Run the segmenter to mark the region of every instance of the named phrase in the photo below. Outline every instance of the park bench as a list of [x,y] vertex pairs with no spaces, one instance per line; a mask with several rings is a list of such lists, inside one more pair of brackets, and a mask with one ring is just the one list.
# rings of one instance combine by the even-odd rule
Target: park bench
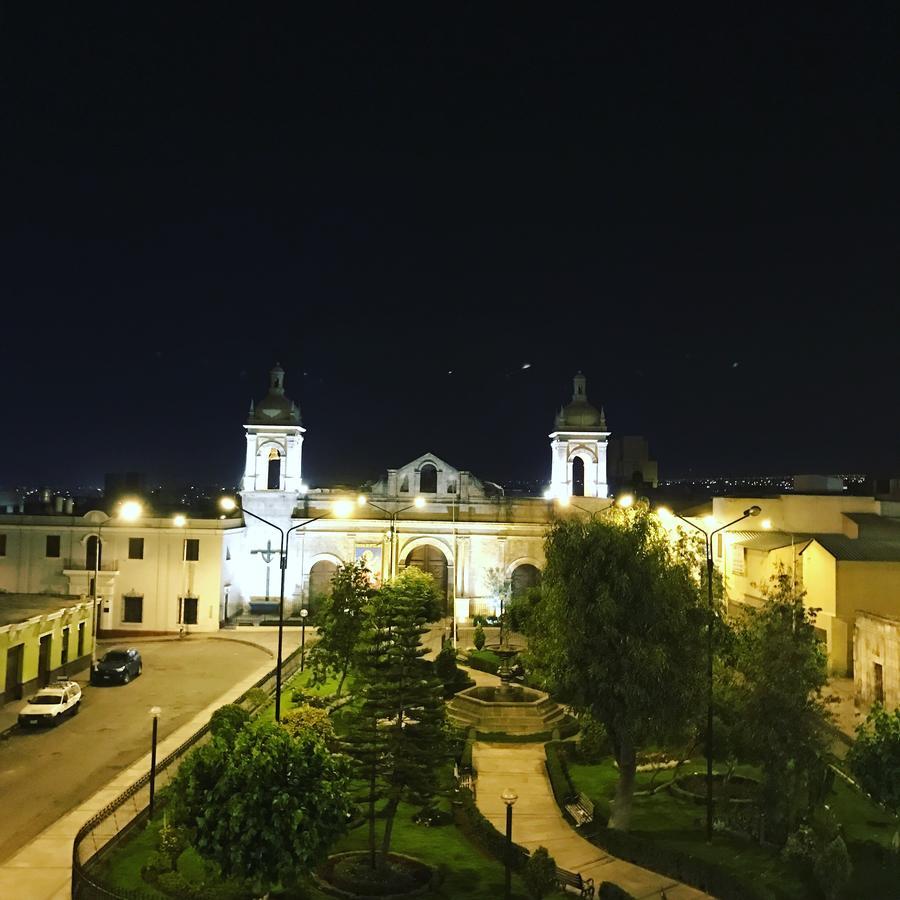
[[474,799],[476,788],[475,784],[476,778],[476,774],[473,769],[461,770],[455,762],[454,767],[454,776],[459,787],[469,789],[472,793]]
[[592,821],[594,813],[594,806],[591,800],[583,793],[579,792],[576,797],[572,802],[566,804],[566,809],[574,819],[577,827],[578,826]]
[[593,900],[595,892],[594,882],[593,878],[583,879],[580,873],[574,873],[556,866],[556,878],[557,882],[563,889],[574,888],[579,894],[579,896],[588,900]]

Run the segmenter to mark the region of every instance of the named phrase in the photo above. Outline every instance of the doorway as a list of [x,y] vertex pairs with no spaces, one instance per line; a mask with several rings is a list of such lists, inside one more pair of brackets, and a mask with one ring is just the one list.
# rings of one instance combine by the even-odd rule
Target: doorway
[[52,634],[48,633],[40,637],[38,664],[38,686],[43,687],[48,686],[50,679],[50,659],[52,639]]
[[22,680],[24,652],[24,644],[19,644],[7,649],[7,663],[5,683],[5,702],[21,699],[23,695]]
[[884,700],[883,667],[881,663],[874,663],[874,701],[883,704]]
[[585,496],[585,470],[584,461],[579,457],[575,457],[572,463],[572,496]]
[[430,545],[423,545],[413,550],[406,559],[406,567],[413,566],[428,574],[432,575],[439,595],[443,600],[443,616],[449,615],[449,594],[448,590],[449,580],[448,576],[449,568],[446,558],[440,550]]

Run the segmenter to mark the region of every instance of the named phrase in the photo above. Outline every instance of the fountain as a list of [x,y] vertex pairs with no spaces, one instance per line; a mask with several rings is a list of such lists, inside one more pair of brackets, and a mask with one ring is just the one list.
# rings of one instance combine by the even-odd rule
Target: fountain
[[448,705],[449,717],[463,727],[474,727],[481,732],[504,732],[510,734],[535,734],[549,731],[561,723],[565,716],[564,710],[545,693],[513,682],[509,664],[524,648],[509,644],[508,634],[505,641],[502,637],[498,644],[490,644],[484,646],[500,657],[499,685],[481,685],[465,689],[456,694]]

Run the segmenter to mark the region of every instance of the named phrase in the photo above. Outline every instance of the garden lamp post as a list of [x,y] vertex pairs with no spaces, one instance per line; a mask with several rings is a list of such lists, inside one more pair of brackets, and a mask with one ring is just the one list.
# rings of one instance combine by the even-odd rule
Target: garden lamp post
[[[708,531],[675,512],[674,516],[704,535],[705,548],[708,601],[707,641],[707,722],[706,745],[707,770],[706,781],[707,792],[706,805],[706,841],[711,843],[712,837],[714,802],[712,785],[713,773],[713,627],[715,615],[713,593],[713,569],[712,536],[747,518],[758,516],[762,510],[758,505],[754,505],[743,512],[741,516],[726,524]],[[715,520],[710,518],[710,524],[715,524]]]
[[150,714],[152,718],[152,732],[151,755],[150,779],[149,784],[149,816],[152,820],[154,810],[156,759],[157,738],[158,730],[158,720],[161,713],[161,707],[155,706],[150,709]]
[[305,634],[306,620],[309,614],[309,610],[305,607],[300,609],[301,625],[301,656],[300,671],[303,672],[305,664]]
[[328,517],[334,513],[340,516],[342,508],[339,503],[334,504],[334,509],[294,525],[285,530],[274,523],[258,515],[247,510],[232,497],[223,497],[220,501],[221,508],[227,512],[239,509],[243,513],[276,529],[280,536],[280,547],[279,552],[281,576],[280,581],[279,614],[276,672],[275,722],[280,722],[282,674],[284,594],[289,541],[289,537],[292,532],[320,519]]
[[501,798],[506,806],[506,835],[507,841],[506,845],[505,886],[505,900],[510,900],[511,894],[512,835],[512,808],[518,798],[518,796],[514,790],[510,788],[506,788],[501,794]]
[[[100,560],[102,549],[102,527],[110,522],[108,517],[106,520],[98,524],[95,537],[94,560],[94,573],[91,590],[92,600],[92,634],[91,667],[92,673],[98,656],[96,650],[99,622],[98,593],[98,586],[100,566]],[[135,500],[128,500],[121,504],[117,518],[130,522],[136,521],[142,515],[143,509],[141,504]]]

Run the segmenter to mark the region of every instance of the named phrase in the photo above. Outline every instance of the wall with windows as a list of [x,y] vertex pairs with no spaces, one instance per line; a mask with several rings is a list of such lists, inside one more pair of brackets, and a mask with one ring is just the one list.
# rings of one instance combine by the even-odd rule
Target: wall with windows
[[854,641],[854,677],[857,694],[865,703],[882,702],[889,711],[900,706],[900,615],[886,616],[862,611],[856,618]]
[[[90,603],[77,602],[69,606],[29,618],[22,622],[0,626],[0,704],[25,697],[56,677],[72,676],[89,666],[92,644],[90,610]],[[42,639],[45,643],[44,655],[41,650]]]

